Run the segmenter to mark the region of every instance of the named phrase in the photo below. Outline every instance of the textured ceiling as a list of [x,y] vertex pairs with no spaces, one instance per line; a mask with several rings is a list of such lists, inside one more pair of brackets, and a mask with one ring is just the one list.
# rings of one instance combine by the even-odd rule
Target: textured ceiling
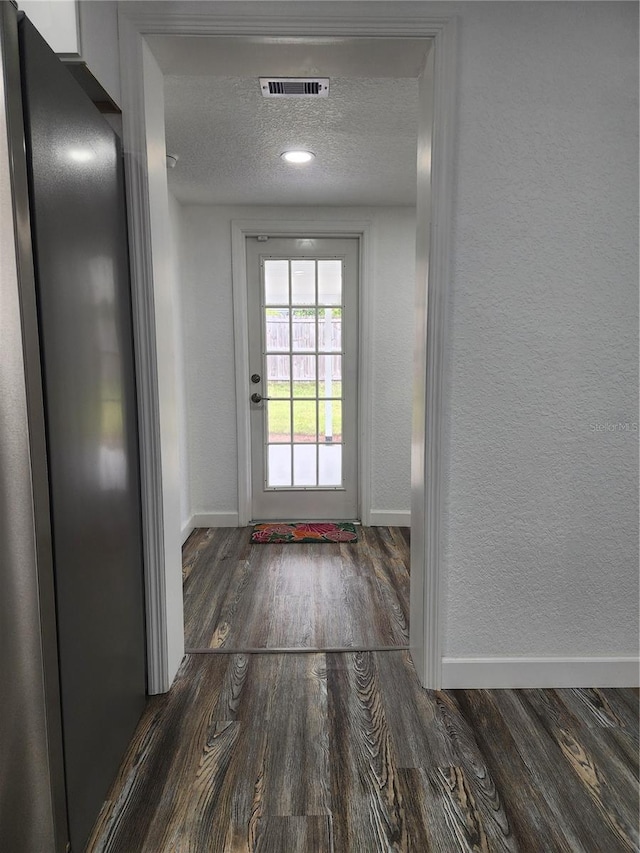
[[[180,157],[176,168],[169,171],[169,187],[182,203],[246,204],[359,205],[414,204],[416,180],[417,80],[408,78],[354,78],[332,77],[329,99],[263,99],[257,78],[168,75],[165,80],[167,151]],[[317,158],[309,165],[293,167],[284,163],[278,155],[290,148],[303,148],[315,152]]]

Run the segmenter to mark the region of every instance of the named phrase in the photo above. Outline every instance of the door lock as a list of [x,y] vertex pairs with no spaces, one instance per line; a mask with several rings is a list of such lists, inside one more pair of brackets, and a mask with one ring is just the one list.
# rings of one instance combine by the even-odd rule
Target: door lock
[[251,377],[251,382],[255,384],[259,383],[261,380],[260,374],[254,373]]

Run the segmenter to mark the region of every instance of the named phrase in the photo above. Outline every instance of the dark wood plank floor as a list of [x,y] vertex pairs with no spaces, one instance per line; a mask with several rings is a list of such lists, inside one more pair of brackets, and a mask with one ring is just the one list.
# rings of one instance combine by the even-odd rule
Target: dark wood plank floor
[[194,530],[183,551],[183,569],[185,616],[185,640],[187,650],[207,649],[302,648],[371,648],[408,645],[409,581],[409,532],[407,528],[358,527],[359,541],[354,544],[322,544],[250,545],[250,528],[221,528]]
[[239,853],[335,853],[505,851],[612,853],[638,851],[638,694],[631,690],[424,691],[420,687],[406,651],[335,654],[188,655],[170,693],[151,699],[90,842],[88,853]]

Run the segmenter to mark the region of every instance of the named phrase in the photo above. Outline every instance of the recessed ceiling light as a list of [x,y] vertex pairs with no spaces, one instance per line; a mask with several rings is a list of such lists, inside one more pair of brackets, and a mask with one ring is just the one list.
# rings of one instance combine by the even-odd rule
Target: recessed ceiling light
[[281,156],[286,162],[294,164],[301,164],[310,162],[316,156],[312,152],[301,150],[292,150],[281,153]]
[[94,160],[96,156],[92,150],[85,148],[72,148],[68,150],[68,158],[79,163],[85,163]]

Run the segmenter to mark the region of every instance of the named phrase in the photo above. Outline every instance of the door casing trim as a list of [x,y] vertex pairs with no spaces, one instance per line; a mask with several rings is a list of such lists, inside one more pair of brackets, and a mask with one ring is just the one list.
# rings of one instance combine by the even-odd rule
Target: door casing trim
[[371,320],[372,314],[368,287],[373,234],[371,222],[367,220],[306,220],[301,222],[267,219],[257,220],[232,220],[232,271],[236,397],[237,447],[238,457],[238,508],[239,526],[246,526],[251,520],[251,453],[250,410],[247,388],[249,373],[249,347],[246,250],[246,238],[261,235],[281,237],[355,238],[359,240],[358,307],[358,497],[360,519],[364,525],[370,524],[371,432]]
[[442,681],[442,634],[444,623],[441,591],[444,566],[446,455],[446,427],[448,416],[447,361],[447,314],[451,268],[451,234],[454,185],[456,74],[458,60],[457,17],[406,13],[401,6],[397,13],[379,13],[380,4],[360,2],[357,10],[348,2],[338,13],[322,14],[322,4],[316,4],[311,13],[267,14],[267,4],[262,14],[228,14],[216,3],[191,5],[160,4],[119,4],[120,63],[130,230],[139,399],[147,603],[149,692],[167,691],[175,675],[167,654],[171,608],[183,607],[181,602],[168,602],[164,573],[175,568],[165,566],[161,493],[163,462],[159,455],[158,384],[155,331],[153,321],[152,233],[144,113],[146,95],[141,63],[146,34],[169,34],[336,37],[420,37],[432,40],[433,72],[431,131],[428,163],[419,164],[418,189],[427,199],[424,217],[418,217],[418,229],[424,233],[429,257],[418,257],[417,308],[424,314],[421,330],[428,333],[417,345],[422,348],[422,359],[416,359],[412,454],[412,530],[412,534],[411,652],[420,682],[429,689],[440,689]]

